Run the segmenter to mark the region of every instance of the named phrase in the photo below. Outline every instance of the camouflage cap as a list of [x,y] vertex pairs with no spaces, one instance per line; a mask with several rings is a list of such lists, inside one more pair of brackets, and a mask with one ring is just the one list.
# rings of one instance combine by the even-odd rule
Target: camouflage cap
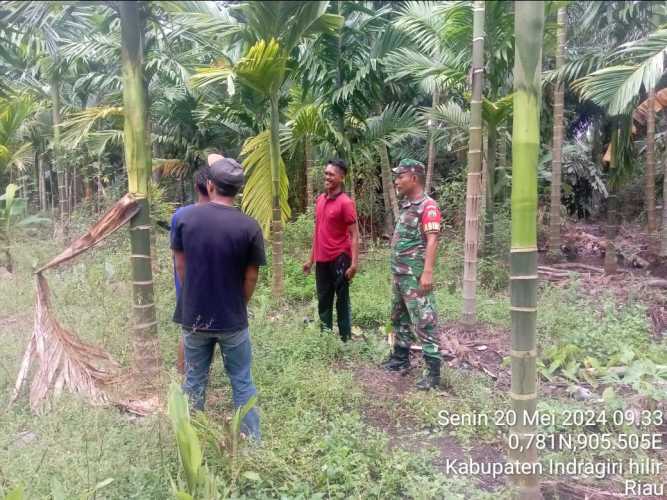
[[399,162],[398,166],[393,169],[392,170],[394,174],[398,175],[405,172],[410,172],[419,175],[425,175],[425,168],[424,164],[416,160],[412,159],[403,159]]

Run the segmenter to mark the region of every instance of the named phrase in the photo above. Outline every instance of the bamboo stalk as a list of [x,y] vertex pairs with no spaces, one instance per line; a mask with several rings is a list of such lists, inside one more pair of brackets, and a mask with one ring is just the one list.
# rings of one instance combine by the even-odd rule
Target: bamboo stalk
[[471,328],[476,321],[477,256],[479,240],[479,225],[481,194],[482,138],[482,100],[484,61],[484,21],[485,9],[483,1],[475,1],[473,5],[473,35],[472,74],[472,91],[470,121],[470,137],[469,141],[466,204],[465,236],[462,322],[464,327]]
[[[542,42],[544,21],[544,7],[541,1],[516,1],[515,6],[514,116],[522,118],[513,120],[513,127],[511,252],[510,257],[512,336],[511,369],[511,400],[518,421],[510,428],[510,433],[517,436],[520,447],[510,450],[510,460],[526,464],[537,463],[537,449],[530,439],[536,428],[527,418],[533,416],[537,403],[537,378],[536,359],[537,353],[536,330],[537,304],[537,230],[536,223],[537,201],[537,170],[540,136]],[[530,500],[541,498],[538,475],[529,473],[515,475],[516,498]]]

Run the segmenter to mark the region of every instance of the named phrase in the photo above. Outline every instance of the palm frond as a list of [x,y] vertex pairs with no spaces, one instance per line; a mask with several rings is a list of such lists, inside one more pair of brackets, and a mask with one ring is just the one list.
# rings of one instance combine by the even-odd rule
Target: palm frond
[[638,100],[642,87],[645,89],[654,88],[664,73],[664,58],[667,53],[667,29],[661,29],[642,39],[624,44],[611,55],[610,60],[614,61],[614,65],[596,71],[575,81],[572,86],[584,99],[588,99],[607,109],[611,116],[615,116],[627,113],[631,110],[631,106]]
[[607,109],[610,115],[615,116],[628,112],[632,105],[638,100],[642,87],[647,88],[654,87],[664,71],[663,66],[664,55],[662,51],[640,65],[618,65],[599,70],[574,82],[572,87],[581,94],[582,99],[589,99],[595,103]]
[[230,95],[234,95],[234,76],[235,78],[234,68],[226,61],[219,61],[217,65],[208,67],[198,68],[196,73],[189,80],[194,88],[201,88],[211,84],[224,82],[227,86],[227,90]]
[[441,54],[441,58],[431,58],[409,48],[401,48],[390,53],[383,60],[386,69],[390,76],[389,80],[393,80],[407,78],[421,83],[427,92],[432,92],[435,86],[451,88],[464,86],[467,74],[465,67],[460,59],[448,58]]
[[411,106],[404,105],[397,103],[391,103],[385,107],[381,114],[370,118],[366,122],[366,129],[364,135],[364,142],[374,146],[383,143],[388,146],[394,144],[411,137],[417,137],[424,136],[425,132],[424,128],[420,126],[417,117],[416,110]]
[[543,83],[552,83],[560,80],[565,83],[569,84],[574,81],[602,68],[608,56],[607,54],[603,54],[596,51],[581,56],[564,64],[561,68],[544,72]]
[[456,102],[450,102],[445,104],[442,104],[434,108],[423,108],[421,115],[424,119],[444,124],[446,128],[454,129],[459,132],[467,132],[470,126],[470,112],[461,108]]
[[442,33],[444,25],[444,17],[440,15],[441,6],[439,2],[419,1],[409,1],[404,4],[399,11],[399,15],[395,22],[395,27],[406,33],[409,37],[420,49],[425,54],[429,54],[434,57],[438,55],[441,51],[442,39]]
[[[259,134],[246,140],[241,151],[241,155],[244,159],[242,164],[246,173],[246,183],[243,190],[242,207],[245,212],[256,219],[259,223],[266,239],[270,239],[270,229],[272,214],[272,202],[273,186],[271,174],[270,149],[270,130],[265,130]],[[280,202],[282,219],[284,223],[291,217],[291,211],[288,202],[288,191],[289,183],[284,163],[281,157],[280,164]]]
[[123,130],[117,129],[119,130],[108,129],[110,130],[97,130],[89,133],[83,141],[91,154],[93,154],[99,157],[103,154],[110,145],[122,146],[124,137]]
[[260,40],[250,48],[246,56],[239,60],[235,66],[235,70],[237,77],[249,86],[258,92],[266,96],[270,95],[277,91],[283,83],[286,69],[287,55],[275,39],[269,40]]
[[120,32],[116,31],[108,34],[94,33],[87,38],[67,40],[63,41],[60,55],[71,64],[77,60],[87,62],[104,60],[109,61],[114,60],[118,60],[120,56],[121,45]]
[[102,106],[100,107],[93,107],[87,108],[80,112],[74,113],[59,126],[63,129],[62,140],[63,144],[68,147],[75,148],[85,139],[89,136],[94,125],[101,120],[112,118],[116,122],[123,114],[123,107]]

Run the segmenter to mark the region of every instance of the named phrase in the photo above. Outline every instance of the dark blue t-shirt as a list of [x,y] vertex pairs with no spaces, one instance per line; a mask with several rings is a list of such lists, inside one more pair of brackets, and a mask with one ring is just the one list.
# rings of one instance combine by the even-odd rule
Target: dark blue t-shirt
[[250,265],[264,265],[266,261],[262,232],[257,222],[236,208],[210,202],[189,207],[177,219],[172,231],[171,246],[173,250],[184,252],[186,265],[185,278],[177,304],[173,320],[186,328],[203,331],[231,332],[240,330],[248,326],[243,286],[246,268]]
[[[183,213],[194,205],[189,205],[182,207],[178,208],[173,215],[171,220],[170,231],[170,239],[173,243],[173,241],[175,230],[176,225],[180,217]],[[179,297],[181,290],[181,284],[174,265],[174,283],[177,301]]]

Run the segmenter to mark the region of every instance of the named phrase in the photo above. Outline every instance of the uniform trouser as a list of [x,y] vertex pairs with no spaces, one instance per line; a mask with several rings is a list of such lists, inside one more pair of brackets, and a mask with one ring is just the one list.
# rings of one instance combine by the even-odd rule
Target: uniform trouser
[[333,315],[334,295],[336,299],[337,322],[341,339],[348,340],[351,336],[351,310],[349,292],[349,283],[345,275],[346,270],[350,267],[351,258],[344,252],[339,257],[332,261],[316,263],[316,286],[318,298],[318,310],[322,329],[332,329],[333,323]]
[[437,315],[433,293],[432,292],[422,296],[417,277],[409,275],[395,275],[393,277],[393,290],[391,319],[397,345],[408,349],[416,338],[421,342],[424,356],[439,357],[439,345],[437,335]]
[[[225,370],[229,377],[231,383],[234,406],[238,408],[246,404],[251,397],[256,394],[256,389],[252,379],[251,371],[252,357],[249,333],[247,328],[242,331],[230,334],[224,333],[214,333],[194,332],[184,329],[183,333],[185,352],[185,377],[183,385],[183,390],[189,397],[193,409],[203,410],[204,406],[206,388],[208,384],[209,372],[216,344],[219,344]],[[241,430],[256,439],[260,439],[259,416],[257,410],[254,406],[247,414],[241,424]]]

